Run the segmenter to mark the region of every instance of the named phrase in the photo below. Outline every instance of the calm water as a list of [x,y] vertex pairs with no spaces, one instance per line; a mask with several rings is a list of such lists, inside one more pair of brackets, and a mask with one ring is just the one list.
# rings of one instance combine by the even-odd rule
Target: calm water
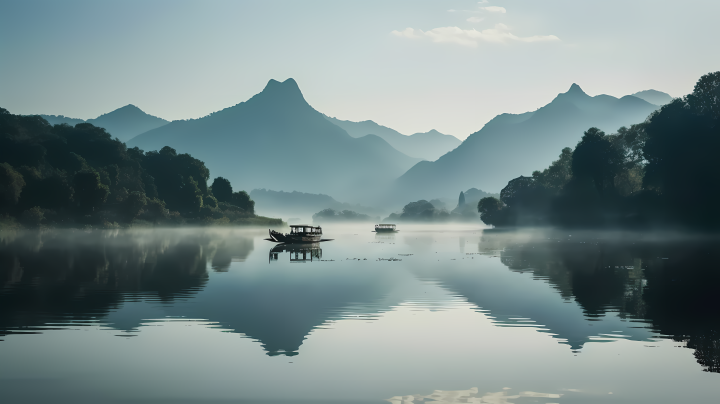
[[375,235],[369,226],[327,227],[324,235],[335,240],[303,248],[284,248],[264,240],[267,230],[215,229],[114,231],[100,232],[65,231],[3,235],[0,241],[0,398],[7,403],[431,403],[707,403],[720,401],[720,267],[720,242],[697,237],[666,235],[501,233],[473,227],[402,226],[398,234]]

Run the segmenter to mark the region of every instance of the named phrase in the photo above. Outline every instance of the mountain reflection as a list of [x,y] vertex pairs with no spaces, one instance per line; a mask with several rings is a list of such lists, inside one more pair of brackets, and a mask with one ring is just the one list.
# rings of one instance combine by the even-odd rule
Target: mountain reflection
[[[50,329],[67,328],[71,325],[97,324],[134,333],[151,319],[178,317],[208,320],[218,328],[242,334],[259,342],[269,355],[296,355],[305,338],[316,328],[330,321],[347,317],[368,319],[402,302],[388,297],[391,289],[399,284],[413,282],[404,274],[388,274],[379,267],[361,271],[339,271],[329,265],[305,267],[300,272],[294,265],[246,266],[234,274],[232,281],[209,283],[208,264],[217,272],[226,272],[232,263],[245,261],[254,248],[254,239],[246,234],[194,229],[182,230],[108,231],[87,233],[80,231],[27,232],[15,237],[4,236],[0,245],[0,308],[0,335],[35,333]],[[318,244],[303,245],[276,245],[270,251],[271,256],[288,253],[290,262],[317,261],[323,256]]]
[[[270,246],[268,266],[263,253],[251,260],[255,237],[248,231],[196,229],[188,230],[142,230],[22,232],[12,236],[0,234],[0,335],[38,333],[44,330],[91,324],[132,332],[139,330],[148,320],[169,317],[201,319],[217,327],[257,340],[268,355],[297,355],[304,340],[316,330],[336,320],[348,318],[372,319],[404,303],[440,307],[443,299],[466,300],[501,327],[533,327],[577,351],[590,341],[608,341],[620,338],[643,341],[663,335],[685,344],[707,372],[720,372],[720,273],[717,268],[720,257],[718,240],[681,239],[650,242],[595,235],[537,235],[492,231],[484,232],[474,254],[474,237],[464,233],[452,246],[463,252],[450,265],[438,264],[444,251],[437,255],[440,238],[424,232],[372,240],[364,246],[382,254],[408,253],[400,260],[379,264],[369,260],[328,263],[319,244]],[[360,249],[357,245],[336,243],[325,246],[327,256],[338,258]],[[208,266],[217,272],[226,272],[234,262],[241,263],[231,274],[208,273]],[[426,251],[439,258],[427,260]],[[376,246],[379,240],[391,245]],[[313,265],[293,265],[302,261]]]

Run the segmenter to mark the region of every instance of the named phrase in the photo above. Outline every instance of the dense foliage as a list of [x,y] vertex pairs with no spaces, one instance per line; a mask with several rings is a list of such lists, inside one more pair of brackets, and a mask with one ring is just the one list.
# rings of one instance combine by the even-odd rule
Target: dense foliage
[[[219,177],[208,188],[209,171],[203,162],[187,154],[178,154],[172,147],[165,147],[158,151],[145,152],[137,148],[128,149],[125,144],[114,138],[105,130],[88,123],[51,125],[40,116],[18,116],[0,108],[0,214],[4,223],[21,223],[32,228],[42,225],[91,226],[114,227],[120,224],[142,221],[150,223],[178,224],[185,223],[240,223],[255,220],[254,203],[245,191],[233,192],[229,181]],[[217,189],[217,198],[213,193],[213,188]]]
[[535,171],[531,177],[520,177],[513,180],[503,189],[499,198],[483,198],[476,206],[483,222],[497,226],[523,226],[556,225],[571,227],[669,227],[716,230],[720,227],[720,168],[716,156],[720,146],[720,71],[701,76],[692,94],[674,100],[649,116],[645,122],[619,129],[616,134],[607,135],[595,127],[588,129],[574,150],[567,148],[563,149],[559,158],[543,171]]

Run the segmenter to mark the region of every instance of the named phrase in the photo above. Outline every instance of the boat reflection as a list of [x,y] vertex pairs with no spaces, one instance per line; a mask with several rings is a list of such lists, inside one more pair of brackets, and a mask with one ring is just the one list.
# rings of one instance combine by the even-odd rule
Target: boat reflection
[[375,240],[378,241],[384,241],[382,242],[392,241],[396,240],[396,233],[394,232],[380,232],[375,234]]
[[320,260],[322,257],[322,250],[319,245],[319,243],[310,243],[306,244],[279,244],[270,249],[269,256],[269,262],[278,261],[281,254],[285,252],[288,252],[290,256],[290,262],[306,262],[316,260]]

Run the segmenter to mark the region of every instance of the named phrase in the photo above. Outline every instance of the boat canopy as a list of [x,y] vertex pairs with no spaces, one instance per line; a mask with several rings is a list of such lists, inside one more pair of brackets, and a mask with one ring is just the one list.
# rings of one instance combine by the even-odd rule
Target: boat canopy
[[374,226],[377,228],[382,228],[393,229],[397,226],[394,224],[378,224]]
[[292,234],[296,234],[300,233],[307,234],[322,234],[322,230],[320,226],[302,225],[290,225],[291,233]]

